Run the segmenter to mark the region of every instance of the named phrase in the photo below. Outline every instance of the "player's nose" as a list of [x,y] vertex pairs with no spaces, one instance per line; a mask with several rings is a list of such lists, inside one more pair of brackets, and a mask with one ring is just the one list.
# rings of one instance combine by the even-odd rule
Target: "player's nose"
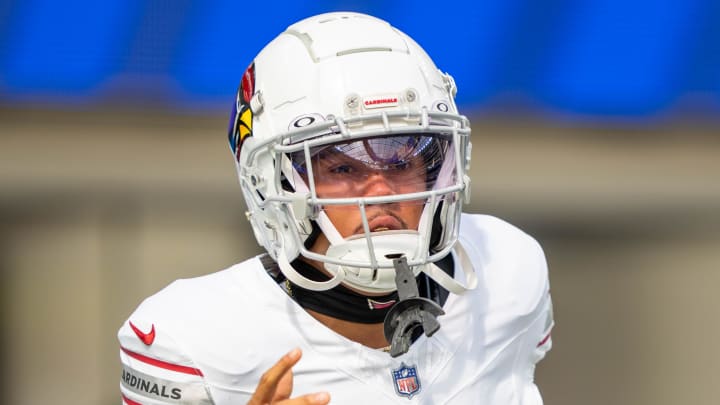
[[390,195],[395,193],[396,186],[388,175],[382,171],[374,170],[367,175],[364,182],[364,187],[363,194],[369,197]]

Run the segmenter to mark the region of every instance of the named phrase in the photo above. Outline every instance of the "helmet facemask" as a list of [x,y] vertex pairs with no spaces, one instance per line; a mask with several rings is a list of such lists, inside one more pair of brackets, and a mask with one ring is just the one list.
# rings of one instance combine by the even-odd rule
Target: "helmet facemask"
[[[469,131],[466,118],[454,114],[430,113],[424,110],[418,114],[394,114],[385,112],[346,120],[338,119],[319,123],[278,136],[274,145],[268,142],[267,149],[277,167],[274,189],[279,191],[277,196],[267,195],[264,202],[275,205],[286,219],[280,222],[287,225],[280,234],[276,259],[289,279],[302,287],[314,290],[330,289],[342,281],[349,287],[367,293],[386,293],[395,290],[392,257],[403,254],[416,275],[448,254],[457,240],[457,224],[467,185],[465,170]],[[287,261],[299,255],[322,264],[332,279],[325,282],[308,280],[294,271]],[[312,228],[310,221],[315,221],[329,244],[327,250],[304,246]],[[291,256],[287,248],[292,246],[298,253]]]

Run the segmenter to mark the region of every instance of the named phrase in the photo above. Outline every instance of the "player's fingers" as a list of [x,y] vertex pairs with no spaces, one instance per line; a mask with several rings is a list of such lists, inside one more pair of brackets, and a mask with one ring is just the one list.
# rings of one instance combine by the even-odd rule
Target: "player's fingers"
[[274,365],[263,374],[252,397],[247,405],[258,405],[270,403],[274,396],[278,384],[281,379],[299,360],[301,356],[301,352],[299,348],[295,348],[285,355]]
[[283,401],[277,403],[277,405],[325,405],[329,403],[330,399],[330,395],[326,392],[319,392],[317,393],[309,394],[301,396],[291,399]]
[[272,401],[273,403],[282,400],[289,399],[292,393],[293,387],[293,371],[294,370],[290,369],[281,377],[277,385]]

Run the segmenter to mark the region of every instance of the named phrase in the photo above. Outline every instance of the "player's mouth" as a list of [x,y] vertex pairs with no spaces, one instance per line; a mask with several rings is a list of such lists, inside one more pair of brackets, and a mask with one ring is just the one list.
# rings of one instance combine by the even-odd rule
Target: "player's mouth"
[[[368,222],[369,228],[371,232],[379,232],[392,230],[396,230],[407,229],[407,225],[402,219],[391,213],[381,213],[370,218]],[[357,233],[362,233],[363,231],[362,225],[357,229]]]

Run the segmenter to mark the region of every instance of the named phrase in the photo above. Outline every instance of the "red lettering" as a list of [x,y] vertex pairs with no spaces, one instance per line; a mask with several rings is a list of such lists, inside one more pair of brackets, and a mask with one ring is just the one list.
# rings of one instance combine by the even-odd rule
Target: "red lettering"
[[397,103],[397,98],[385,98],[381,99],[367,100],[363,103],[366,105],[372,105],[388,103]]

